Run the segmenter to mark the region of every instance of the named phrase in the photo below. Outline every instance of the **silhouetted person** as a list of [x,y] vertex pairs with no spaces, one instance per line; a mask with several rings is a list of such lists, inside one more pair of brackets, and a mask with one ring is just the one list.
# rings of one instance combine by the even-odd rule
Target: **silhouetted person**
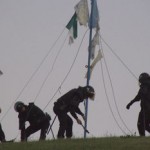
[[142,73],[139,77],[140,88],[137,95],[136,96],[126,107],[128,109],[129,109],[131,105],[135,102],[139,101],[141,102],[140,106],[141,104],[141,112],[140,110],[139,115],[137,125],[140,136],[145,136],[145,130],[149,132],[150,134],[150,75],[147,73]]
[[[5,135],[2,129],[1,122],[0,124],[0,141],[2,142],[6,142],[5,137]],[[0,109],[0,114],[1,112],[1,107]]]
[[64,138],[66,134],[67,139],[72,137],[72,130],[73,122],[71,118],[68,114],[68,112],[75,118],[78,124],[82,124],[82,121],[78,118],[77,114],[81,115],[84,121],[85,118],[84,115],[79,108],[79,103],[83,102],[85,99],[89,98],[93,100],[94,100],[95,92],[93,87],[89,86],[84,86],[86,87],[78,87],[77,89],[73,89],[68,92],[61,97],[54,103],[54,107],[53,109],[55,113],[58,117],[59,123],[59,128],[57,136],[59,138]]
[[[40,130],[41,130],[40,136],[40,140],[45,140],[46,136],[47,130],[50,124],[50,119],[51,119],[49,115],[48,114],[43,112],[40,108],[35,105],[33,104],[35,103],[29,103],[29,105],[26,105],[22,102],[19,101],[15,103],[14,108],[19,114],[18,116],[19,120],[19,128],[21,131],[21,141],[27,141],[27,138],[32,134]],[[25,126],[25,122],[28,121],[30,125],[26,128]]]

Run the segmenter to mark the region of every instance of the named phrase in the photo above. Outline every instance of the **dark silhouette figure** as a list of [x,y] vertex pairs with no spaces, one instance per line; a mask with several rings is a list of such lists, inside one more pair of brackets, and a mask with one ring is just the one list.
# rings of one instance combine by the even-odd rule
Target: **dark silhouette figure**
[[[47,130],[50,124],[50,119],[51,119],[49,115],[48,114],[43,112],[40,108],[35,105],[33,104],[35,103],[29,103],[29,105],[25,105],[25,104],[19,101],[15,103],[14,108],[19,114],[18,116],[19,120],[19,128],[21,131],[21,141],[27,141],[27,138],[32,134],[40,130],[41,130],[40,136],[40,140],[45,140],[46,136]],[[25,126],[25,122],[28,121],[30,125],[26,128]]]
[[137,95],[136,96],[126,107],[128,109],[129,109],[131,105],[135,102],[139,101],[141,102],[140,106],[141,104],[141,111],[139,113],[137,125],[140,136],[145,136],[145,131],[148,131],[150,134],[150,75],[147,73],[142,73],[139,77],[140,88]]
[[[6,142],[5,137],[5,135],[2,129],[1,123],[0,125],[0,141],[2,142]],[[1,112],[1,107],[0,109],[0,114]]]
[[95,92],[93,87],[89,86],[84,86],[86,87],[80,87],[76,89],[73,89],[68,92],[58,99],[54,104],[54,109],[53,107],[54,113],[58,116],[59,124],[59,128],[57,136],[59,138],[64,138],[66,134],[67,139],[72,137],[72,130],[73,122],[71,118],[68,114],[68,112],[75,118],[78,124],[82,125],[82,121],[78,118],[77,114],[81,115],[84,121],[85,118],[84,115],[79,108],[79,103],[83,102],[85,99],[89,98],[93,100],[94,100]]

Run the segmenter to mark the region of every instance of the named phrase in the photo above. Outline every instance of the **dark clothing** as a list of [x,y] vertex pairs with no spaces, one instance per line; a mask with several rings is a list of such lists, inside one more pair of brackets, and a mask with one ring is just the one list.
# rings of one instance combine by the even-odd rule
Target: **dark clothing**
[[138,93],[134,99],[128,104],[127,108],[129,109],[130,106],[135,102],[140,101],[141,103],[140,102],[141,108],[141,112],[140,110],[139,115],[137,125],[139,133],[141,136],[145,136],[145,130],[149,132],[150,132],[150,79],[147,80],[140,85],[140,88]]
[[[29,105],[27,106],[25,106],[25,111],[23,112],[19,112],[18,119],[19,117],[19,128],[21,131],[21,141],[26,141],[29,136],[34,133],[38,131],[39,130],[41,130],[40,139],[40,140],[44,140],[46,137],[46,133],[49,126],[50,117],[49,115],[44,113],[40,108],[35,105],[33,104],[35,103],[29,103]],[[30,125],[26,128],[25,127],[25,122],[28,121]]]
[[0,140],[1,142],[5,142],[6,140],[5,139],[5,135],[2,129],[2,128],[0,123]]
[[87,98],[87,96],[84,91],[84,88],[80,87],[77,89],[73,89],[68,92],[57,100],[58,101],[54,103],[54,107],[53,109],[55,113],[58,117],[60,125],[59,124],[59,129],[57,137],[60,138],[64,138],[64,135],[66,131],[66,136],[67,138],[71,138],[72,136],[72,128],[73,122],[71,118],[67,113],[70,112],[71,115],[76,119],[78,118],[77,115],[78,114],[82,116],[84,116],[84,115],[79,108],[79,103],[84,101],[85,98]]
[[139,114],[137,125],[140,136],[145,136],[145,130],[149,132],[150,134],[150,119],[147,114],[142,111],[140,111]]

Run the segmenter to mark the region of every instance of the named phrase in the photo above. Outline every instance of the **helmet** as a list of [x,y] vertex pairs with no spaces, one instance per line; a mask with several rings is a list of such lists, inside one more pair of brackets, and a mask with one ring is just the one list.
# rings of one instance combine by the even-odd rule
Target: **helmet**
[[88,97],[92,100],[94,100],[95,96],[95,92],[93,87],[88,85],[89,86],[84,87],[86,88],[86,93],[87,97]]
[[24,106],[25,106],[23,102],[19,101],[14,104],[14,108],[16,112],[20,112]]
[[150,77],[150,75],[149,74],[144,72],[145,73],[141,73],[139,77],[139,82],[142,83]]

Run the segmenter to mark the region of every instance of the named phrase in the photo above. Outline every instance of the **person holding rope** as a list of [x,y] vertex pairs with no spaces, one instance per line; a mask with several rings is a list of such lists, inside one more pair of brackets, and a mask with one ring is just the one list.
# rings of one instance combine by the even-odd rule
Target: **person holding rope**
[[85,120],[85,116],[84,115],[79,108],[79,104],[85,100],[85,99],[90,98],[92,100],[94,100],[95,94],[94,88],[91,86],[87,86],[83,87],[79,86],[77,89],[73,89],[68,92],[58,99],[54,104],[53,110],[56,115],[58,116],[59,124],[59,128],[57,136],[57,138],[65,138],[65,134],[67,139],[72,137],[72,130],[73,122],[71,118],[68,114],[68,112],[75,118],[78,124],[82,125],[82,121],[78,118],[77,114],[81,115],[83,119],[84,120]]
[[[2,129],[1,122],[0,124],[0,141],[2,142],[6,142],[5,137],[5,135]],[[0,107],[0,114],[2,110],[1,109]]]
[[[27,138],[32,134],[40,130],[41,130],[40,136],[40,140],[44,140],[46,139],[46,135],[48,127],[49,127],[51,118],[48,114],[43,112],[40,108],[33,103],[29,103],[29,105],[25,105],[23,102],[19,101],[15,103],[14,107],[15,111],[19,113],[18,117],[19,119],[19,128],[21,131],[21,141],[27,141]],[[25,126],[25,122],[28,121],[30,125],[26,128]]]
[[141,101],[141,111],[139,113],[137,125],[140,136],[145,136],[145,131],[148,131],[150,134],[150,75],[147,73],[141,73],[139,77],[139,80],[140,88],[137,95],[136,96],[132,101],[127,104],[126,108],[129,109],[130,109],[130,107],[134,102]]

